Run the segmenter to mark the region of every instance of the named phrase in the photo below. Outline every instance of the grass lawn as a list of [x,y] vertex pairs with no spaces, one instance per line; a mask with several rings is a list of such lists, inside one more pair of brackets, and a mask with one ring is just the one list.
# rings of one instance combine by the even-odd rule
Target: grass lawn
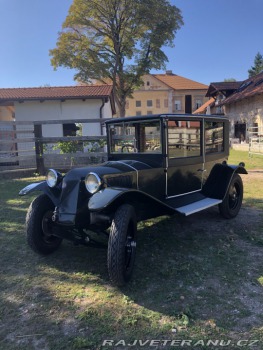
[[251,157],[250,158],[248,152],[244,151],[239,151],[231,149],[230,151],[229,162],[227,163],[232,164],[239,164],[240,162],[244,162],[247,170],[259,169],[263,169],[263,155],[254,155]]
[[[37,256],[26,244],[24,223],[27,207],[34,196],[18,197],[19,190],[36,179],[0,180],[0,280],[0,350],[29,350],[116,349],[154,349],[173,348],[164,340],[174,341],[175,348],[202,349],[242,349],[246,348],[263,349],[263,239],[262,235],[263,191],[262,187],[263,173],[252,172],[243,176],[245,192],[244,204],[237,218],[228,221],[220,217],[216,207],[186,218],[164,217],[140,223],[136,266],[133,280],[123,289],[115,288],[109,283],[106,266],[106,251],[79,246],[64,242],[58,251],[47,257]],[[263,161],[245,158],[247,152],[231,152],[229,163],[246,162],[248,169],[263,168]],[[123,340],[118,347],[102,346],[104,339],[116,342]],[[144,343],[143,347],[138,345],[130,346],[136,339]],[[158,339],[155,348],[148,341]],[[183,347],[178,346],[182,340],[186,341]]]

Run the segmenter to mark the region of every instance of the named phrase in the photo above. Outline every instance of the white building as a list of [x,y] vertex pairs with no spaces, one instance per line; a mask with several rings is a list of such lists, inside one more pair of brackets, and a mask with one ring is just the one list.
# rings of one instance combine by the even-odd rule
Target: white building
[[[105,85],[97,86],[90,85],[86,86],[52,87],[26,88],[6,88],[0,89],[0,107],[3,111],[0,114],[0,120],[32,121],[65,120],[85,119],[110,118],[115,114],[115,105],[111,85]],[[43,136],[63,136],[63,124],[43,125]],[[92,124],[83,124],[83,136],[101,135],[100,123]],[[12,111],[7,119],[5,112],[8,106]],[[1,118],[2,115],[6,117]]]
[[[71,135],[76,129],[74,121],[81,120],[82,136],[96,136],[105,135],[105,131],[100,122],[85,123],[85,120],[96,119],[112,118],[116,112],[113,94],[111,85],[88,85],[86,86],[50,87],[26,88],[0,88],[0,156],[5,157],[9,154],[14,156],[14,149],[20,158],[25,155],[29,156],[35,153],[34,146],[34,142],[24,142],[21,140],[33,136],[34,122],[43,122],[42,129],[42,137],[62,137]],[[15,126],[7,123],[11,121],[22,122],[28,122],[26,126],[19,124]],[[13,144],[7,144],[4,140],[14,140]],[[26,161],[19,159],[20,164],[26,164]],[[47,124],[48,121],[55,121],[55,124]],[[59,123],[60,119],[63,122]]]

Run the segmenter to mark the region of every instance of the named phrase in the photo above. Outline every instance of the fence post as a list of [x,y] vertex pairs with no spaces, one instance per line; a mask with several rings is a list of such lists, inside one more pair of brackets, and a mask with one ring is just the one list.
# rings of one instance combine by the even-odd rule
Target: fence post
[[41,174],[39,175],[43,175],[45,174],[45,170],[43,152],[43,144],[41,140],[42,136],[42,125],[41,124],[37,125],[34,125],[34,137],[38,139],[35,142],[35,147],[36,161],[37,173]]

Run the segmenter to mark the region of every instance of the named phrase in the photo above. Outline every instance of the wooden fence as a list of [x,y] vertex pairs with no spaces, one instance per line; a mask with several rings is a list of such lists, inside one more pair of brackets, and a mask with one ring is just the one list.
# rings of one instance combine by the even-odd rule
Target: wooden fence
[[[0,173],[4,171],[20,169],[34,171],[40,174],[44,174],[48,168],[54,168],[62,170],[67,170],[71,168],[100,163],[107,159],[106,146],[106,136],[99,135],[89,136],[81,136],[81,130],[83,125],[88,123],[99,124],[102,131],[103,125],[107,119],[80,119],[78,120],[55,120],[32,122],[27,121],[19,122],[0,121]],[[57,124],[74,124],[80,126],[80,132],[75,136],[53,137],[43,136],[43,126],[45,126],[45,136],[47,133],[47,126],[51,126]]]

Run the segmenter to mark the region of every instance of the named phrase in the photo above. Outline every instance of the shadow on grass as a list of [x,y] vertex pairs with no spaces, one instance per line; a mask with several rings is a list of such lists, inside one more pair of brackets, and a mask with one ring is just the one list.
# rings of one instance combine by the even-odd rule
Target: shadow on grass
[[[132,281],[124,288],[118,289],[111,286],[108,277],[106,265],[106,250],[101,250],[77,246],[64,242],[59,250],[51,255],[44,257],[34,254],[26,245],[22,227],[21,211],[18,219],[19,231],[12,234],[1,234],[0,238],[5,248],[0,258],[1,285],[0,292],[0,310],[1,316],[0,341],[6,350],[35,348],[70,349],[85,347],[93,350],[102,339],[129,339],[161,336],[171,338],[171,329],[178,327],[178,321],[184,317],[182,324],[186,334],[181,333],[181,338],[209,336],[219,327],[219,332],[226,334],[244,331],[249,332],[262,326],[263,304],[262,286],[259,281],[263,273],[262,246],[259,245],[262,225],[261,211],[243,206],[238,217],[232,220],[225,220],[220,217],[216,208],[186,218],[182,217],[160,218],[139,223],[138,246],[135,271]],[[11,226],[17,213],[8,209],[9,214],[4,216]],[[26,207],[28,199],[21,205]]]

